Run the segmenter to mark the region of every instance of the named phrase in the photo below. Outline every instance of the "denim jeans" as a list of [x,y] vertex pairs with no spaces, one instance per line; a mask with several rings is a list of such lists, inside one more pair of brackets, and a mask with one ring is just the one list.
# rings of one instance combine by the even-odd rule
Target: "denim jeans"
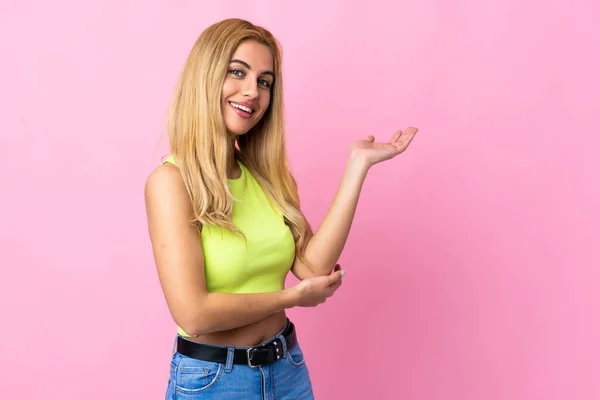
[[[271,364],[254,368],[247,365],[239,364],[233,364],[233,349],[245,349],[249,347],[227,347],[228,355],[226,363],[209,362],[188,357],[175,351],[170,364],[170,374],[165,400],[201,400],[206,399],[227,400],[231,399],[240,400],[248,399],[253,400],[306,400],[314,398],[309,374],[301,347],[298,342],[292,349],[284,348],[284,357]],[[269,340],[277,338],[286,343],[280,333]]]

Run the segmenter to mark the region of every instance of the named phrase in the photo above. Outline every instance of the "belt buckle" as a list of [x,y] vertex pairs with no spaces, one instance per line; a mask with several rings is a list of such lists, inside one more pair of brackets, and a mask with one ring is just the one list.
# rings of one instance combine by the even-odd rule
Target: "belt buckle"
[[260,366],[258,365],[253,365],[251,361],[251,351],[256,349],[253,347],[251,347],[246,350],[247,354],[247,362],[249,367],[252,368],[256,368]]

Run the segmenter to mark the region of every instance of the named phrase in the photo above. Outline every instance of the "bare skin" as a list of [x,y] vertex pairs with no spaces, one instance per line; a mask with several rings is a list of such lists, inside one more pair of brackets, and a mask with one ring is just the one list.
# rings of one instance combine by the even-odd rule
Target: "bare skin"
[[194,211],[178,168],[168,163],[157,168],[149,177],[145,189],[145,193],[148,227],[159,277],[168,306],[175,322],[187,333],[194,336],[189,339],[208,343],[241,346],[251,346],[262,342],[282,329],[286,321],[285,310],[296,306],[311,307],[324,303],[341,285],[342,271],[338,270],[331,275],[308,277],[291,288],[275,292],[246,294],[224,293],[208,293],[206,289],[203,248],[196,229],[189,221]]
[[[221,293],[207,293],[204,271],[204,260],[202,244],[198,237],[198,231],[188,222],[193,214],[191,202],[178,168],[169,164],[160,165],[149,176],[145,186],[145,198],[149,232],[160,282],[171,314],[175,322],[190,335],[189,340],[218,345],[241,346],[252,346],[262,343],[279,332],[286,324],[286,309],[294,307],[314,307],[325,302],[341,286],[344,273],[336,263],[346,242],[362,185],[371,165],[393,158],[404,151],[417,132],[416,128],[409,128],[403,132],[399,131],[386,143],[376,143],[372,136],[355,142],[351,147],[346,171],[329,211],[307,247],[305,256],[309,265],[302,264],[297,257],[290,270],[301,281],[293,287],[276,292],[245,294]],[[237,136],[244,134],[258,122],[269,105],[272,64],[272,57],[268,49],[260,43],[249,41],[239,45],[232,59],[243,62],[232,62],[223,90],[222,99],[226,125],[233,142]],[[242,103],[256,111],[251,118],[239,118],[231,103]],[[227,175],[232,179],[240,178],[241,170],[232,158]]]
[[166,164],[157,168],[150,176],[146,184],[145,193],[148,227],[160,282],[171,314],[175,322],[196,341],[221,345],[250,346],[258,344],[277,333],[284,327],[286,320],[285,310],[294,307],[313,307],[325,302],[341,285],[342,272],[338,269],[330,275],[308,277],[293,287],[275,292],[242,294],[232,293],[208,293],[206,289],[203,247],[196,228],[189,222],[193,213],[192,206],[179,170],[174,165]]
[[190,340],[224,346],[254,346],[262,343],[274,336],[283,329],[286,323],[286,315],[283,311],[272,315],[264,319],[243,327],[237,328],[231,330],[193,337],[187,338]]
[[[284,327],[286,320],[285,310],[296,306],[313,307],[325,302],[341,286],[343,273],[339,267],[317,270],[318,263],[311,263],[310,267],[299,263],[297,258],[291,270],[301,281],[294,287],[273,293],[247,294],[206,293],[203,252],[197,230],[188,223],[192,212],[192,207],[180,174],[175,166],[166,164],[159,167],[151,174],[146,185],[146,207],[148,215],[149,231],[162,287],[173,318],[186,332],[194,336],[189,339],[218,345],[249,346],[260,344],[277,333]],[[404,151],[416,133],[416,129],[410,128],[404,132],[398,131],[387,144],[375,143],[372,135],[352,145],[347,169],[328,213],[310,242],[306,254],[309,259],[319,260],[337,258],[345,243],[357,203],[360,189],[368,168],[376,163],[390,159]],[[239,172],[232,168],[229,174],[231,178],[239,177]]]

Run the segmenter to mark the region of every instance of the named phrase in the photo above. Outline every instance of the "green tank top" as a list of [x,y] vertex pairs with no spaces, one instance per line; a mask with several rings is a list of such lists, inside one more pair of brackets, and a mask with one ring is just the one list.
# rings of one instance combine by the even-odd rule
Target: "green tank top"
[[[245,236],[247,241],[240,235],[225,229],[211,225],[203,226],[199,238],[203,247],[206,288],[208,292],[249,293],[269,292],[283,290],[285,279],[293,263],[295,256],[295,242],[291,231],[284,221],[283,215],[268,198],[253,175],[240,161],[241,176],[237,179],[228,179],[230,188],[237,201],[233,204],[232,221]],[[162,162],[177,165],[172,155]],[[179,326],[177,331],[184,336],[189,336]]]

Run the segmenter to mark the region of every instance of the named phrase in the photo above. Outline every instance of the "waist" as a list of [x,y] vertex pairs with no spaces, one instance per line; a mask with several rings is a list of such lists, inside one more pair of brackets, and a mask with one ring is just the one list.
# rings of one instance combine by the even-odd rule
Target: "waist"
[[187,340],[208,344],[223,346],[233,346],[237,347],[254,346],[264,342],[276,335],[285,327],[288,321],[285,311],[281,311],[254,323],[241,327],[225,331],[221,331],[193,337],[188,335],[180,328],[178,330],[178,335],[183,337]]
[[273,363],[286,355],[288,350],[293,348],[297,343],[296,331],[292,322],[286,318],[286,322],[283,328],[279,330],[276,334],[264,341],[255,345],[249,346],[223,346],[193,341],[178,335],[175,344],[174,351],[185,356],[205,361],[231,365],[232,364],[246,364],[252,367],[256,367]]

